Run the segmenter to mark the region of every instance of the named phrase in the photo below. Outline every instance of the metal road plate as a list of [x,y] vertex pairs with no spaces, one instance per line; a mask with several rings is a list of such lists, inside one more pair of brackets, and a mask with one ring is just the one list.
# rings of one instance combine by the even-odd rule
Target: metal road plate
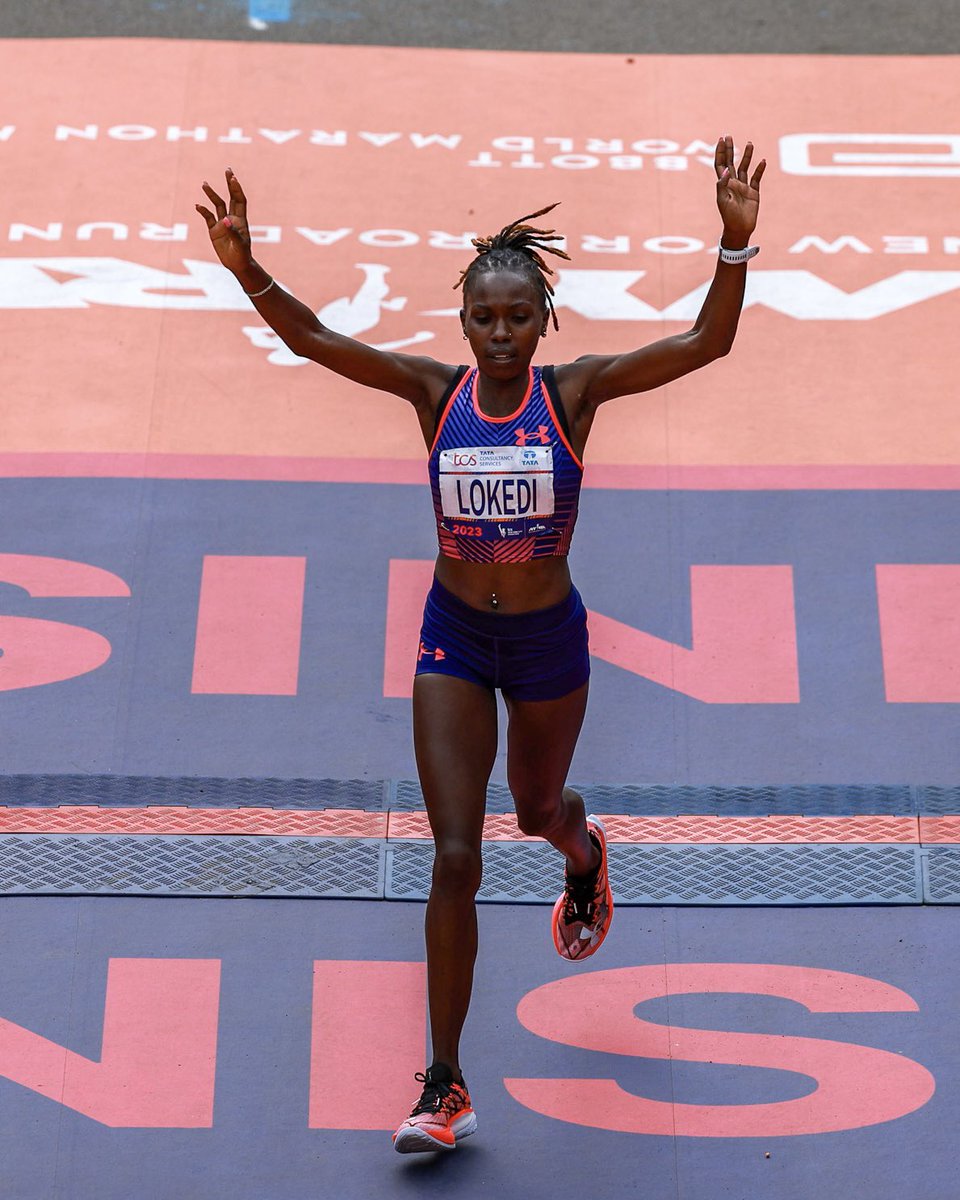
[[[920,904],[922,900],[918,847],[905,846],[771,845],[671,846],[611,845],[610,850],[611,879],[616,902],[625,905],[801,905],[838,904]],[[557,852],[544,845],[484,843],[484,875],[479,898],[481,902],[554,903],[562,885],[562,862]],[[421,843],[391,843],[387,850],[386,896],[390,899],[424,899],[429,891],[434,849]]]
[[923,869],[924,901],[928,904],[960,904],[960,846],[936,846],[921,851]]
[[387,784],[381,780],[249,778],[174,776],[79,775],[0,775],[0,805],[54,806],[76,804],[122,807],[165,804],[182,805],[194,804],[204,807],[235,807],[248,805],[281,808],[360,808],[381,810],[385,807]]
[[0,894],[103,894],[185,896],[276,896],[380,899],[384,893],[384,842],[380,840],[225,836],[68,836],[27,834],[0,836]]

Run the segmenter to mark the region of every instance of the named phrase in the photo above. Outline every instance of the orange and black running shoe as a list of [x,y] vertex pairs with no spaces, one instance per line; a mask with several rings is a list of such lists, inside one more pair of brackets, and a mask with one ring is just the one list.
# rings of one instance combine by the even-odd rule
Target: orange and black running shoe
[[566,876],[564,890],[553,908],[553,931],[554,943],[559,954],[570,960],[578,960],[592,955],[601,945],[609,929],[614,907],[608,874],[608,856],[604,827],[599,819],[592,815],[587,817],[587,831],[600,852],[600,862],[596,870],[585,876]]
[[423,1084],[423,1090],[409,1117],[401,1124],[393,1136],[394,1149],[400,1153],[412,1153],[454,1150],[458,1141],[476,1132],[477,1122],[465,1082],[455,1083],[451,1070],[445,1063],[432,1065],[424,1074],[416,1073],[415,1078]]

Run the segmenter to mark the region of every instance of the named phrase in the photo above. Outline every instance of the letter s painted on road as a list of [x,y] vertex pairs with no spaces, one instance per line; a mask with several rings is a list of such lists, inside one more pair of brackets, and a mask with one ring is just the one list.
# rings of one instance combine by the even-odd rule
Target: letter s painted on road
[[[85,627],[47,619],[0,615],[0,691],[34,687],[70,679],[97,669],[109,658],[112,648],[105,637]],[[85,563],[34,555],[0,554],[0,582],[21,588],[34,597],[128,597],[130,592],[126,582],[111,572]]]
[[673,1136],[706,1137],[788,1136],[849,1130],[893,1120],[922,1107],[934,1093],[935,1081],[927,1069],[909,1058],[880,1049],[838,1041],[663,1026],[636,1018],[633,1009],[643,1001],[668,995],[702,993],[751,993],[789,998],[814,1012],[917,1012],[917,1005],[905,992],[878,980],[831,970],[771,964],[720,964],[653,965],[604,971],[559,980],[529,992],[518,1006],[518,1018],[529,1031],[559,1043],[602,1052],[657,1059],[740,1065],[794,1071],[815,1079],[818,1087],[805,1097],[781,1102],[737,1105],[698,1105],[652,1100],[627,1092],[611,1079],[505,1079],[509,1093],[527,1108],[558,1120],[613,1131]]

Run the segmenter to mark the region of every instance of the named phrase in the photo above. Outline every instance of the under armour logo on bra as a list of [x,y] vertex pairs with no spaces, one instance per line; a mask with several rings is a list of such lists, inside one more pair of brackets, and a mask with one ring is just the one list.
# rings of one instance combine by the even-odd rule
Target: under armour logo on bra
[[524,429],[520,428],[515,431],[517,441],[516,444],[522,446],[526,446],[529,441],[536,439],[543,445],[549,445],[551,441],[548,425],[540,425],[536,433],[527,433]]

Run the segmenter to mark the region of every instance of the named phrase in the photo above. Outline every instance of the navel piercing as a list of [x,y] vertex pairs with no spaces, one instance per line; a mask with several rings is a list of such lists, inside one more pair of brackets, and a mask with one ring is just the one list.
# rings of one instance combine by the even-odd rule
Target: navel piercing
[[499,606],[499,601],[495,592],[491,594],[490,604],[492,609],[497,609]]

